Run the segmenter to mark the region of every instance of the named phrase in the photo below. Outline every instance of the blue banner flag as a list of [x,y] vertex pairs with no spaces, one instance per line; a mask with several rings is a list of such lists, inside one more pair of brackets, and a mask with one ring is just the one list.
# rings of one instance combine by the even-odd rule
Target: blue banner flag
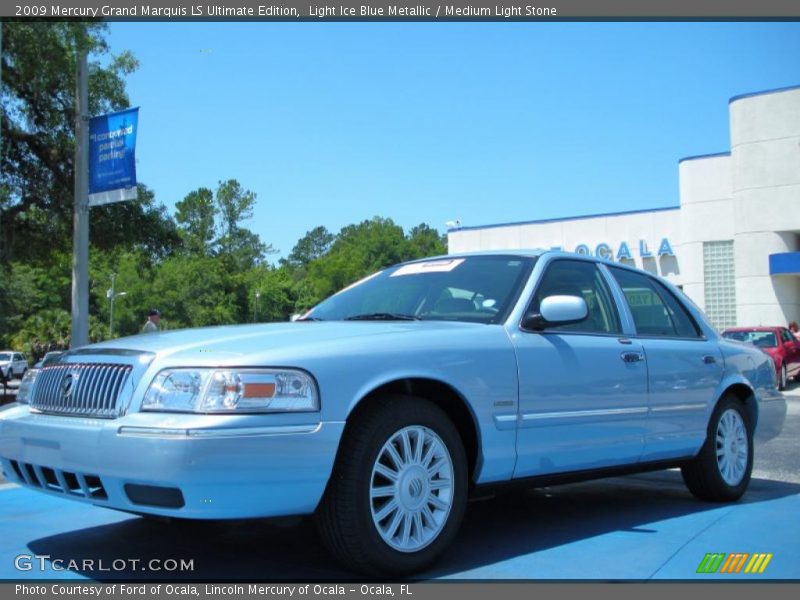
[[91,118],[89,124],[89,206],[94,206],[137,198],[135,158],[135,147],[138,124],[138,107]]

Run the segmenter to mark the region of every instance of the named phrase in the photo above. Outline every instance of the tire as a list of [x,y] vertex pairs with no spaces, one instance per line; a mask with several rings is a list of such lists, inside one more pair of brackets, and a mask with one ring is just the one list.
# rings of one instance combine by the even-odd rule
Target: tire
[[692,462],[682,467],[682,474],[685,484],[693,495],[703,500],[719,502],[731,502],[739,499],[747,489],[751,475],[753,464],[753,428],[742,402],[734,396],[726,395],[721,398],[710,419],[706,441],[698,454]]
[[785,390],[787,386],[787,381],[788,381],[786,365],[784,363],[781,367],[779,374],[778,389],[781,391]]
[[433,563],[456,536],[465,511],[468,479],[466,454],[456,427],[445,413],[431,402],[411,396],[391,395],[375,401],[349,423],[341,443],[332,475],[316,515],[318,528],[326,546],[337,559],[351,569],[376,577],[404,575],[421,570]]

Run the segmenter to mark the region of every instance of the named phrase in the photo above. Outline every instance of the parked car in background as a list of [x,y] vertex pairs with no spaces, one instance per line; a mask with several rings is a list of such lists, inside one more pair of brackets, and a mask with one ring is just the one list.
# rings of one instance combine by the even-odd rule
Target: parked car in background
[[704,501],[735,501],[747,490],[753,464],[754,436],[777,436],[786,415],[786,401],[776,388],[771,358],[756,348],[723,339],[678,289],[649,273],[618,264],[561,252],[508,251],[431,258],[386,268],[334,294],[294,322],[191,329],[116,339],[67,352],[29,377],[18,393],[19,406],[0,413],[0,461],[9,480],[41,492],[129,512],[175,518],[220,519],[315,514],[324,544],[348,567],[378,577],[411,573],[429,566],[455,538],[466,508],[468,494],[481,487],[521,481],[537,485],[679,466],[689,490]]
[[725,329],[722,334],[724,338],[752,344],[760,348],[770,355],[773,361],[778,383],[779,389],[784,390],[789,379],[800,377],[800,343],[787,328],[776,326],[759,326],[757,327],[741,327]]
[[25,354],[8,350],[6,351],[0,351],[0,370],[6,379],[10,379],[13,377],[23,377],[28,368],[28,363]]
[[48,364],[55,361],[58,357],[64,353],[63,351],[53,351],[45,353],[41,360],[34,364],[34,368],[37,369],[41,368],[43,365]]

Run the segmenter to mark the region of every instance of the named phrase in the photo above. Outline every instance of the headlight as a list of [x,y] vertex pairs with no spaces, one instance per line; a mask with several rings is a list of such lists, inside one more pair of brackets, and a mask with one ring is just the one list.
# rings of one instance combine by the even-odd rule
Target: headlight
[[33,369],[33,368],[26,371],[20,383],[17,394],[17,402],[23,404],[27,404],[30,402],[30,398],[33,385],[39,372],[39,369]]
[[319,398],[316,385],[312,377],[303,371],[286,369],[223,369],[178,368],[163,370],[157,374],[145,394],[142,406],[143,411],[214,413],[306,412],[319,410]]

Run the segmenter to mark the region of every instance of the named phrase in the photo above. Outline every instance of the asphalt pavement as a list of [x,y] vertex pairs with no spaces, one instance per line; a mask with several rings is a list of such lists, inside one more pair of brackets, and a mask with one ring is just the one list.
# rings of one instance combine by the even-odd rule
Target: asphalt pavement
[[[757,447],[752,483],[742,500],[733,504],[700,503],[687,492],[677,470],[658,472],[534,490],[518,490],[494,498],[470,503],[460,535],[434,569],[420,575],[422,579],[647,580],[780,580],[800,578],[800,463],[797,440],[800,435],[800,384],[787,391],[788,413],[782,435]],[[38,493],[7,483],[0,486],[0,579],[63,579],[322,580],[355,579],[357,575],[341,569],[324,550],[311,520],[212,522],[167,522],[136,517]],[[696,573],[707,553],[771,554],[763,573]],[[31,555],[47,555],[40,565]]]

